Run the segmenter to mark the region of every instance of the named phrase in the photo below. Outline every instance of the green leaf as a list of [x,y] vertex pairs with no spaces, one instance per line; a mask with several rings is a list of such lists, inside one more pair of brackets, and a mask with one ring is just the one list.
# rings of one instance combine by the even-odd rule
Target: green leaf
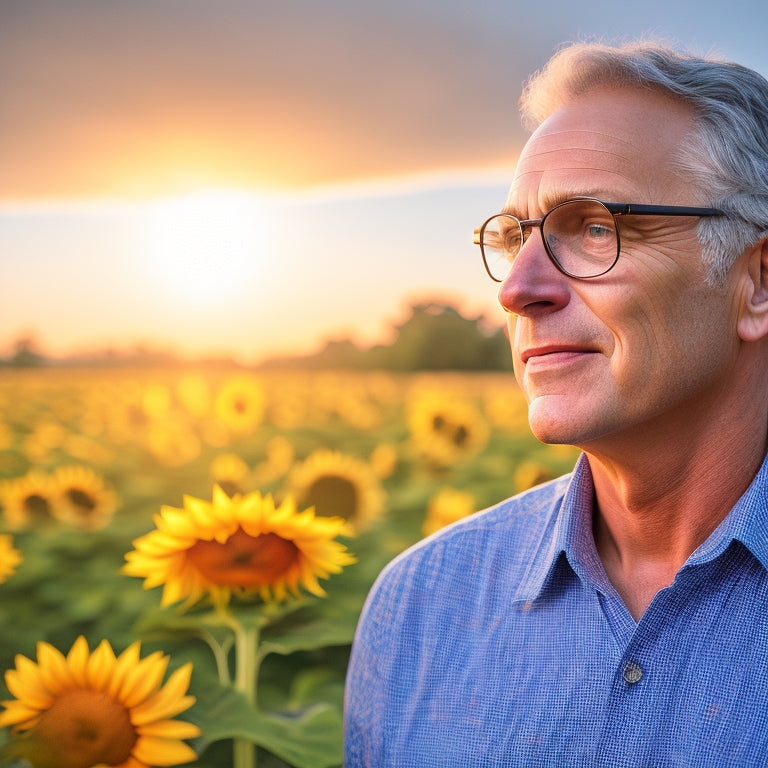
[[204,633],[208,633],[214,636],[218,642],[224,643],[231,633],[225,622],[215,612],[197,613],[184,613],[162,608],[154,608],[144,612],[136,624],[135,631],[140,635],[146,637],[165,638],[163,637],[178,638],[200,636]]
[[285,655],[301,650],[313,650],[329,646],[345,645],[351,642],[354,632],[354,622],[332,620],[331,611],[323,610],[322,606],[308,606],[264,628],[261,638],[261,654],[276,653]]
[[199,698],[188,718],[197,723],[203,731],[203,735],[191,744],[200,755],[211,743],[224,739],[243,739],[256,744],[297,768],[327,768],[340,765],[342,761],[342,719],[339,710],[326,703],[316,703],[307,707],[280,714],[259,712],[252,708],[244,695],[237,691],[223,687],[215,687]]

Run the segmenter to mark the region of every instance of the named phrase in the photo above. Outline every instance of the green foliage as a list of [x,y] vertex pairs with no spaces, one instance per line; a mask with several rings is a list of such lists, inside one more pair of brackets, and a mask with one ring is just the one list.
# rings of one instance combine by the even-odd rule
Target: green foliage
[[390,345],[378,345],[368,349],[362,349],[349,339],[329,341],[322,352],[313,356],[298,358],[280,358],[267,363],[265,367],[284,366],[372,370],[376,369],[396,371],[441,371],[446,370],[479,371],[489,370],[508,371],[512,369],[511,354],[507,335],[501,327],[488,326],[482,317],[466,318],[454,307],[436,302],[415,303],[410,309],[410,315],[403,323],[395,327],[395,339]]
[[[538,462],[556,475],[571,469],[574,456],[540,445],[525,427],[524,407],[511,375],[503,374],[384,375],[379,373],[340,375],[327,372],[257,373],[263,378],[267,408],[262,422],[247,434],[230,434],[207,443],[212,414],[191,416],[172,401],[179,371],[61,371],[45,368],[23,371],[5,369],[0,384],[0,480],[12,480],[32,469],[48,472],[63,464],[84,463],[98,471],[119,494],[120,505],[110,524],[102,530],[75,530],[56,520],[40,521],[25,530],[11,531],[14,547],[23,553],[24,561],[0,588],[0,672],[13,667],[16,653],[34,659],[36,642],[44,639],[65,653],[82,633],[93,650],[104,637],[118,653],[140,638],[143,656],[157,649],[171,656],[170,671],[191,660],[194,668],[190,690],[197,703],[180,717],[198,724],[203,734],[191,744],[199,753],[198,768],[232,768],[232,739],[242,739],[259,745],[259,768],[330,768],[341,764],[341,714],[345,671],[357,619],[370,586],[385,563],[419,538],[430,498],[446,485],[472,493],[478,510],[516,492],[514,472],[525,461]],[[395,450],[396,464],[380,480],[387,501],[385,515],[345,543],[359,561],[322,582],[327,598],[307,597],[266,613],[257,603],[236,603],[231,611],[239,625],[259,631],[258,699],[253,702],[226,683],[235,677],[235,648],[229,626],[206,605],[181,614],[177,608],[159,609],[161,587],[149,590],[120,571],[133,540],[154,528],[153,517],[164,504],[179,506],[184,494],[211,499],[211,461],[224,452],[237,454],[255,471],[265,463],[269,442],[276,436],[287,440],[295,452],[294,464],[303,461],[315,448],[330,448],[367,460],[383,443]],[[412,390],[425,387],[471,399],[489,423],[490,437],[481,453],[457,457],[448,465],[435,465],[416,453],[406,418],[406,402]],[[456,347],[476,348],[478,326],[452,311],[422,304],[400,330],[397,352],[402,368],[437,344],[435,339],[456,339]],[[199,452],[177,464],[159,459],[147,437],[154,428],[178,427],[180,421],[200,446]],[[141,414],[137,428],[117,430],[149,391],[168,390],[170,406],[166,412]],[[288,490],[289,467],[259,483],[258,490],[281,496]],[[213,387],[227,377],[228,371],[207,372]],[[494,414],[500,406],[510,406],[506,422]],[[446,361],[436,351],[429,364],[438,368]],[[12,698],[0,679],[0,700]],[[9,733],[1,732],[0,745],[8,741]]]

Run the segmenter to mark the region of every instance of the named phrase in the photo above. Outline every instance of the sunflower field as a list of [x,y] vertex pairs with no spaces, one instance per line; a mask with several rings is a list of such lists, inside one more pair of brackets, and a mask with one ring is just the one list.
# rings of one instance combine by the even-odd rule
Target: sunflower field
[[541,481],[571,470],[576,456],[574,449],[539,444],[528,431],[525,403],[510,373],[393,374],[384,372],[255,371],[239,368],[62,368],[3,369],[0,375],[0,660],[0,765],[69,768],[109,765],[125,768],[188,764],[209,768],[290,766],[324,768],[341,765],[343,684],[351,640],[364,599],[379,570],[396,554],[437,529]]

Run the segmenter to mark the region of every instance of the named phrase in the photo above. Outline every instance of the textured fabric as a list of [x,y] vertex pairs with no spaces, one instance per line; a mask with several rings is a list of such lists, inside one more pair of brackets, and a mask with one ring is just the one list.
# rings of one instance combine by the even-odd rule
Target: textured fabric
[[768,466],[764,464],[754,482],[722,523],[679,571],[673,584],[658,593],[639,622],[635,622],[607,578],[597,554],[591,530],[593,486],[588,463],[583,455],[573,473],[462,521],[419,543],[387,566],[370,593],[358,627],[348,673],[345,707],[345,766],[384,768],[475,766],[650,768],[768,766]]

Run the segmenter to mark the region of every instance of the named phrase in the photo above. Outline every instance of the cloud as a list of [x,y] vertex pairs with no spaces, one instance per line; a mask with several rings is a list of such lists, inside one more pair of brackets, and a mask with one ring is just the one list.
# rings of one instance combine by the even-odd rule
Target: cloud
[[243,186],[253,188],[300,187],[438,171],[510,167],[523,140],[516,105],[522,83],[564,41],[595,36],[618,39],[651,33],[677,40],[702,52],[714,47],[752,67],[768,71],[767,53],[761,37],[767,13],[762,0],[733,0],[726,15],[716,0],[646,0],[642,8],[601,0],[576,5],[567,0],[543,0],[533,9],[510,0],[199,0],[26,0],[0,4],[0,200],[48,197],[115,195],[145,196],[209,185]]
[[488,98],[490,62],[482,54],[483,44],[500,42],[485,20],[442,12],[450,6],[426,3],[410,10],[391,4],[301,1],[251,2],[184,0],[109,2],[29,0],[3,5],[0,18],[0,198],[142,193],[208,183],[263,187],[303,186],[456,167],[492,167],[513,157],[521,136],[515,108],[516,95]]

